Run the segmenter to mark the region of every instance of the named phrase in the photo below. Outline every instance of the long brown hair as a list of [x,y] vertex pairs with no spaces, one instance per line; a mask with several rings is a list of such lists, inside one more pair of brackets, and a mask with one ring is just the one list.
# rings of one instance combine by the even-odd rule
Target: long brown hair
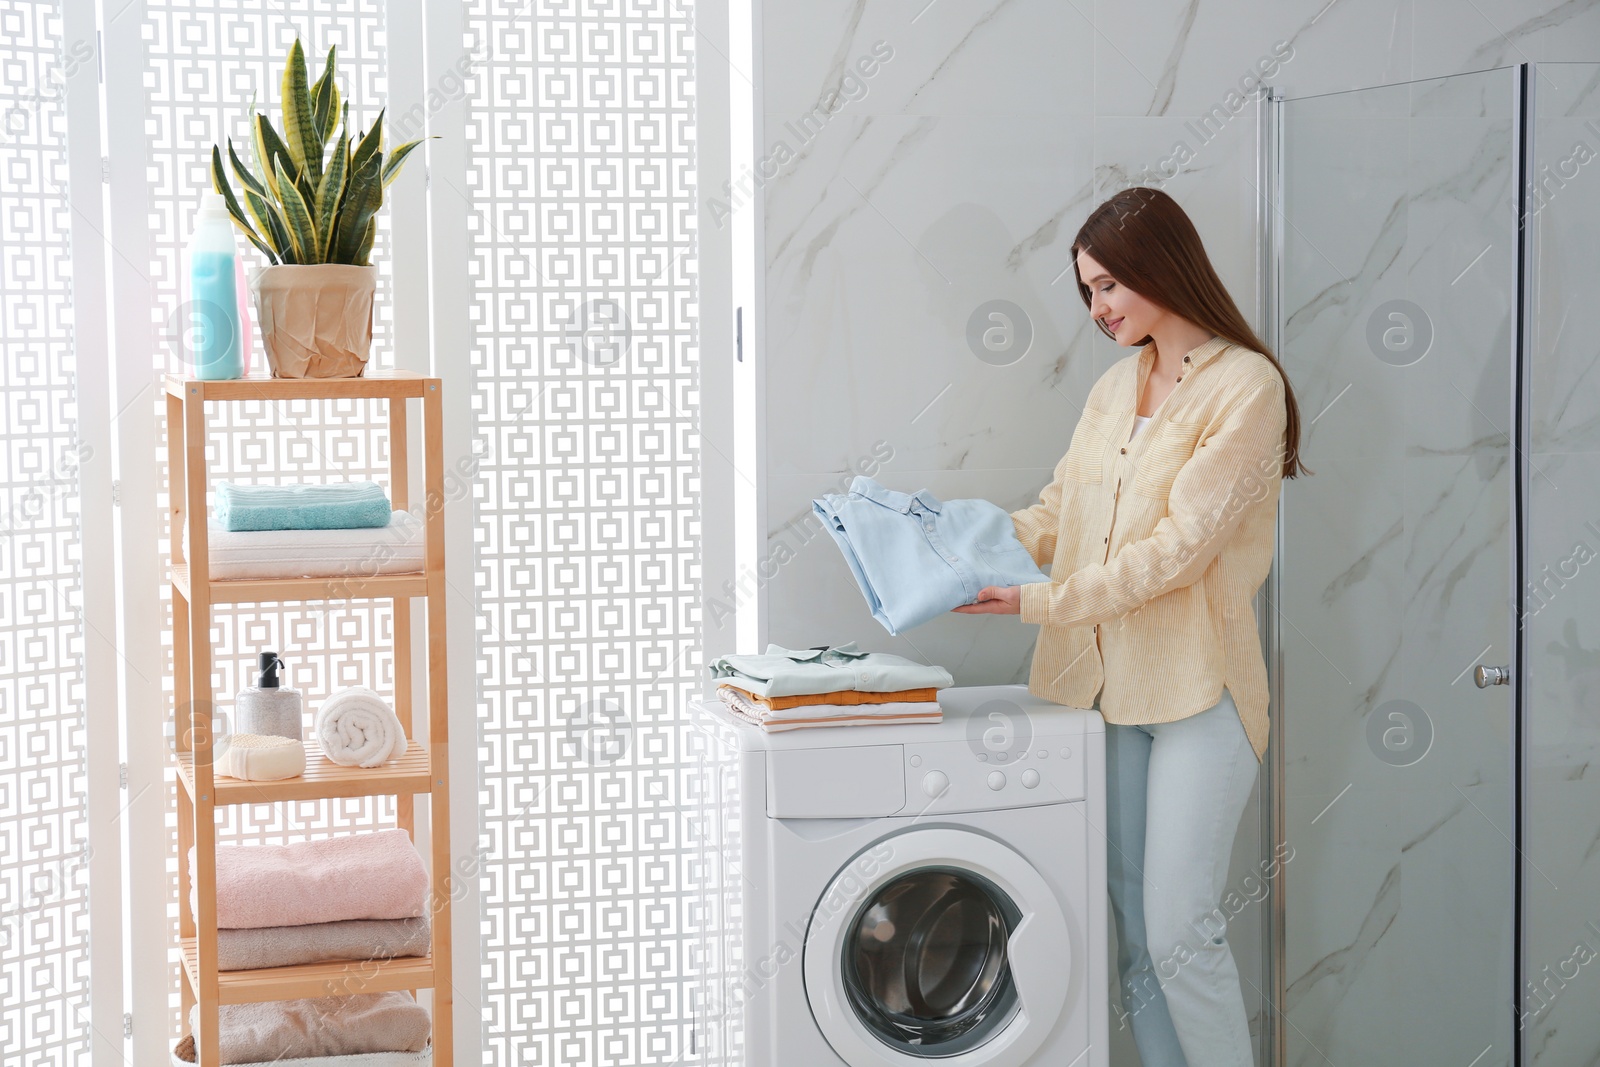
[[[1092,305],[1091,291],[1078,273],[1078,253],[1086,250],[1119,283],[1153,303],[1234,344],[1261,353],[1276,367],[1284,382],[1287,419],[1283,476],[1291,479],[1303,471],[1313,473],[1299,462],[1300,417],[1295,395],[1282,365],[1247,323],[1215,271],[1191,219],[1170,195],[1151,187],[1136,186],[1121,190],[1093,210],[1078,232],[1071,247],[1073,271],[1085,306]],[[1136,343],[1141,347],[1153,341],[1148,335]],[[1099,329],[1115,339],[1102,322]]]

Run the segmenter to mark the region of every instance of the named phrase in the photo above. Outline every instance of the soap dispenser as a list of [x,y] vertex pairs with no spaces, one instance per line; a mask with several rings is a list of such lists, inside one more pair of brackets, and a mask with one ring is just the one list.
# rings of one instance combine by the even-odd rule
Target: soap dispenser
[[275,652],[261,652],[258,657],[257,684],[240,689],[236,699],[237,733],[287,737],[299,741],[303,740],[303,700],[300,691],[281,685],[278,671],[285,665]]

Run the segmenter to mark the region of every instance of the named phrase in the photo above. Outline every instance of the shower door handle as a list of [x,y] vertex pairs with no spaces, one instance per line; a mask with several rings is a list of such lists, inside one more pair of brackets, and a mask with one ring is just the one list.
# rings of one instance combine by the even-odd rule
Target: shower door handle
[[1492,685],[1505,685],[1510,683],[1510,674],[1508,666],[1494,667],[1479,665],[1474,668],[1474,682],[1480,689]]

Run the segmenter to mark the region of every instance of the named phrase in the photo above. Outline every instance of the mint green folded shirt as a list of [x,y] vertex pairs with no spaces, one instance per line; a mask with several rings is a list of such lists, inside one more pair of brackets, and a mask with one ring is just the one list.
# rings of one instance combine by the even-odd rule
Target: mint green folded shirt
[[811,695],[840,691],[891,692],[913,689],[951,687],[953,676],[943,667],[922,664],[894,654],[861,652],[854,641],[824,649],[793,650],[769,643],[765,654],[731,655],[721,657],[709,665],[712,676],[764,697]]

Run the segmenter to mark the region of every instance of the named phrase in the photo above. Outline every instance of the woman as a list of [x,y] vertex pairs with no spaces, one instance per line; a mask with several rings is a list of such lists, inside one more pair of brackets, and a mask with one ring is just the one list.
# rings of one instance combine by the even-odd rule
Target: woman
[[1173,199],[1157,189],[1134,187],[1118,193],[1091,213],[1071,246],[1080,294],[1103,333],[1140,352],[1117,361],[1093,387],[1068,449],[1036,505],[1011,515],[1019,538],[1052,580],[1022,586],[985,588],[961,613],[1015,614],[1041,627],[1030,674],[1029,691],[1063,705],[1098,708],[1106,721],[1109,894],[1118,934],[1123,1021],[1130,1019],[1144,1067],[1246,1067],[1254,1062],[1238,972],[1225,936],[1227,914],[1220,906],[1234,837],[1266,746],[1268,691],[1253,601],[1270,568],[1281,479],[1298,475],[1299,410],[1281,367],[1249,327],[1217,276],[1191,221]]

